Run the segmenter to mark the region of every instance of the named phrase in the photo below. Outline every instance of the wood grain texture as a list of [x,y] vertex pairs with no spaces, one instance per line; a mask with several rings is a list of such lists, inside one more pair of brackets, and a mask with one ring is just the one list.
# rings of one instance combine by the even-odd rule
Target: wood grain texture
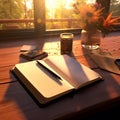
[[[15,64],[20,62],[24,62],[24,60],[21,61],[19,57],[20,52],[19,51],[22,45],[26,44],[29,41],[29,44],[35,44],[34,40],[30,40],[25,41],[20,40],[18,41],[7,42],[3,42],[0,46],[0,120],[7,120],[11,119],[16,120],[37,120],[44,119],[42,120],[64,119],[64,120],[72,118],[75,119],[76,117],[83,118],[87,115],[103,111],[104,109],[108,109],[113,107],[119,105],[120,101],[120,75],[113,74],[109,72],[99,69],[95,63],[91,60],[87,54],[87,51],[82,48],[81,49],[81,45],[80,40],[76,40],[74,41],[73,52],[72,56],[78,61],[89,67],[93,69],[97,72],[102,76],[104,80],[96,83],[93,85],[88,86],[90,87],[85,87],[81,89],[75,93],[67,95],[55,101],[47,106],[42,108],[34,98],[19,82],[13,75],[9,73],[9,71]],[[114,55],[120,57],[120,36],[119,38],[120,33],[115,34],[111,35],[111,34],[102,41],[101,48],[105,51],[111,52],[113,56]],[[51,55],[60,55],[60,50],[59,41],[49,41],[53,39],[48,38],[50,39],[49,40],[43,43],[41,47],[44,51],[46,51]]]

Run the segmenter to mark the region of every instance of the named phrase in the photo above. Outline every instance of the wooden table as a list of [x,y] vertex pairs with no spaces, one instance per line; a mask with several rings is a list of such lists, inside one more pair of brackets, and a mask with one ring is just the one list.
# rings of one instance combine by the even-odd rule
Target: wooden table
[[[74,57],[80,62],[98,72],[104,79],[105,80],[86,87],[73,94],[66,96],[65,96],[53,103],[43,108],[40,107],[38,103],[36,103],[34,99],[28,93],[18,81],[9,71],[15,64],[21,62],[21,58],[19,57],[20,51],[21,46],[24,44],[36,44],[35,40],[29,40],[23,41],[17,40],[19,41],[3,42],[0,45],[0,120],[7,120],[11,119],[16,120],[43,120],[64,119],[75,118],[75,116],[80,118],[91,115],[91,114],[103,111],[103,110],[108,109],[117,105],[119,105],[120,101],[120,75],[118,75],[99,69],[98,67],[89,57],[86,51],[87,50],[82,49],[81,45],[80,40],[74,40],[73,51]],[[113,33],[115,34],[110,35],[103,40],[102,39],[101,48],[105,51],[111,52],[114,56],[120,57],[120,38],[119,33]],[[46,42],[41,44],[43,50],[49,53],[49,55],[60,55],[60,46],[59,41],[55,41],[51,42],[50,40]]]

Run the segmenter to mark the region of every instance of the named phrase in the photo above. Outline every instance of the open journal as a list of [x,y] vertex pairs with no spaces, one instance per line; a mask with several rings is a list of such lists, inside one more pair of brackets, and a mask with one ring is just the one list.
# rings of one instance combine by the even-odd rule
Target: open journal
[[28,89],[33,95],[41,104],[45,104],[53,100],[70,92],[74,90],[76,90],[80,88],[96,81],[102,79],[102,77],[97,73],[89,68],[78,62],[73,58],[67,55],[61,55],[59,56],[50,56],[45,58],[41,60],[33,61],[22,63],[16,64],[12,70],[15,74],[20,80]]

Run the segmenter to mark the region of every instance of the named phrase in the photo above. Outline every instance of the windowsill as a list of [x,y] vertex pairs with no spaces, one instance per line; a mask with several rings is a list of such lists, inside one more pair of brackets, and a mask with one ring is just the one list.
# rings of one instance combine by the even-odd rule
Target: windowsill
[[[55,41],[59,41],[60,39],[59,35],[61,35],[59,34],[57,35],[49,35],[42,37],[37,37],[25,38],[27,37],[23,38],[16,38],[9,40],[10,39],[6,40],[2,40],[1,38],[0,43],[1,41],[0,47],[3,47],[4,44],[4,47],[6,42],[12,44],[10,43],[14,43],[15,45],[15,42],[17,46],[19,40],[20,41],[22,42],[18,45],[23,44],[35,44],[36,41],[49,42]],[[104,39],[114,39],[119,38],[120,41],[120,31],[115,31],[117,32],[112,32],[107,35],[106,36]],[[76,33],[78,34],[74,34],[74,40],[80,40],[80,33]]]

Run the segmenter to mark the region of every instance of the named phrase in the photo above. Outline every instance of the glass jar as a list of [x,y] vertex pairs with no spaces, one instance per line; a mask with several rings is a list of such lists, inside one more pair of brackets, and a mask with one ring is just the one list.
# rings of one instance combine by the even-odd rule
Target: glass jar
[[87,49],[97,49],[100,47],[101,37],[102,39],[102,34],[100,30],[90,31],[92,30],[82,30],[81,33],[81,43],[82,47],[86,48]]

